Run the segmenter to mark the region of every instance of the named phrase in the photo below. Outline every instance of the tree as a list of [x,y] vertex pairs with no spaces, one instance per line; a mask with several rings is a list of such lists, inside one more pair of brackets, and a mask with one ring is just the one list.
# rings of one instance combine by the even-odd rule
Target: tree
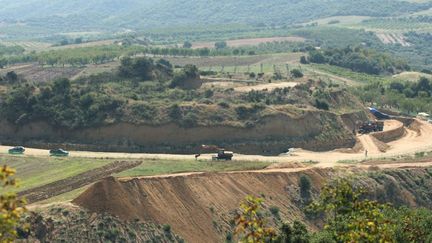
[[183,48],[189,49],[192,48],[192,43],[188,41],[185,41],[183,44]]
[[292,225],[292,227],[290,224],[286,222],[282,224],[282,225],[279,229],[279,235],[274,239],[273,243],[309,243],[310,241],[310,236],[306,227],[304,224],[296,220]]
[[240,205],[240,212],[236,218],[236,222],[235,235],[239,237],[239,242],[249,243],[250,242],[259,243],[263,243],[275,239],[276,233],[274,229],[268,226],[266,220],[263,215],[262,210],[263,199],[252,196],[247,196]]
[[345,178],[339,178],[324,186],[318,199],[308,207],[308,211],[318,213],[324,212],[326,215],[326,221],[325,230],[331,233],[336,241],[341,242],[392,242],[394,233],[394,224],[385,218],[384,211],[389,207],[372,200],[362,199],[365,192],[363,188],[353,186],[353,182]]
[[199,79],[200,76],[198,68],[194,65],[188,64],[183,67],[182,70],[174,74],[173,80],[172,81],[170,85],[171,88],[180,87],[184,86],[185,83],[192,80]]
[[311,181],[309,177],[310,176],[304,175],[303,174],[300,178],[299,183],[300,190],[300,194],[302,198],[308,201],[310,199],[311,195],[310,191],[311,189]]
[[13,71],[9,71],[5,76],[6,80],[8,80],[8,82],[12,83],[16,83],[14,82],[18,81],[18,75]]
[[80,38],[76,38],[74,41],[75,44],[81,44],[83,41],[82,37],[78,37]]
[[309,62],[305,56],[301,56],[300,61],[301,64],[309,64]]
[[[19,221],[21,217],[26,210],[25,205],[25,200],[18,198],[16,194],[11,192],[1,195],[0,200],[0,242],[13,242],[17,237],[17,226],[19,225]],[[15,174],[15,170],[5,165],[2,168],[0,172],[0,182],[3,187],[6,191],[9,188],[16,186],[16,181],[13,177]]]
[[223,49],[227,47],[227,45],[228,47],[227,42],[223,41],[217,41],[219,42],[215,42],[215,48],[218,49]]
[[298,69],[295,69],[291,70],[291,75],[295,78],[300,78],[304,76],[302,72]]

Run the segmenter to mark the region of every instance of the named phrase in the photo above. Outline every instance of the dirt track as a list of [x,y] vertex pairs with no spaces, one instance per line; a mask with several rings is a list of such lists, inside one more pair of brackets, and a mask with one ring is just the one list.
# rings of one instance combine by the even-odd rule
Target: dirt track
[[[415,120],[418,124],[418,132],[411,129],[405,128],[405,135],[401,138],[395,141],[387,143],[388,147],[385,152],[380,152],[369,139],[361,136],[371,136],[369,135],[360,135],[359,140],[366,141],[366,147],[368,150],[368,158],[372,158],[377,159],[385,157],[390,157],[432,150],[432,124],[422,121]],[[297,162],[314,161],[319,162],[315,167],[332,167],[337,165],[337,161],[350,160],[361,160],[365,159],[365,155],[364,150],[357,152],[352,152],[348,153],[339,151],[315,152],[300,149],[296,149],[294,153],[290,155],[272,156],[250,155],[235,154],[235,160],[250,161],[285,162]],[[116,158],[120,159],[124,158],[135,159],[158,159],[181,160],[187,160],[194,159],[194,155],[158,154],[126,153],[94,152],[82,151],[71,151],[69,155],[73,157],[96,158]],[[49,150],[35,149],[28,148],[25,154],[33,156],[48,156]],[[399,124],[394,121],[386,121],[385,130],[390,130]],[[210,160],[212,154],[203,154],[199,159]],[[0,153],[6,153],[10,146],[0,146]]]

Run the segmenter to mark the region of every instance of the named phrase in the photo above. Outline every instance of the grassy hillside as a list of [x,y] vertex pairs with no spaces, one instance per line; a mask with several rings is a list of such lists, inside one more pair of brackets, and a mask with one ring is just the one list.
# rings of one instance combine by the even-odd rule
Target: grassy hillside
[[363,0],[359,1],[347,0],[340,1],[334,0],[325,1],[313,0],[300,1],[296,0],[249,1],[243,0],[234,2],[229,0],[218,1],[188,0],[179,2],[174,0],[148,1],[129,0],[125,1],[114,0],[106,1],[91,1],[77,0],[65,2],[44,0],[36,0],[21,2],[6,0],[0,0],[0,16],[9,23],[13,23],[18,20],[25,21],[24,25],[17,25],[18,28],[35,27],[42,27],[41,33],[59,31],[63,32],[99,30],[141,29],[181,26],[214,25],[244,24],[258,26],[281,26],[289,24],[307,22],[315,19],[340,15],[355,15],[380,17],[401,15],[429,9],[432,6],[432,2],[416,3],[402,1],[384,0],[377,1],[371,0]]

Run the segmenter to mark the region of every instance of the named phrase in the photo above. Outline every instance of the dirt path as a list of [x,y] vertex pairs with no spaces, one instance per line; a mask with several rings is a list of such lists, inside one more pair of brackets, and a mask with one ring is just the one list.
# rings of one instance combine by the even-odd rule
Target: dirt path
[[358,136],[358,138],[362,144],[364,150],[368,151],[368,153],[373,154],[377,154],[381,152],[378,147],[373,140],[372,136],[370,135],[360,135],[362,136]]
[[280,88],[294,87],[298,85],[298,83],[296,82],[280,82],[278,83],[271,83],[263,84],[252,86],[243,86],[234,88],[235,91],[240,92],[249,92],[253,90],[258,91],[266,90],[271,91],[275,89]]
[[322,71],[320,71],[316,69],[309,68],[306,66],[302,66],[302,68],[308,71],[314,73],[312,74],[317,74],[321,75],[326,76],[329,78],[331,78],[337,80],[346,84],[348,84],[351,86],[356,86],[360,85],[360,82],[350,79],[339,76],[329,73]]
[[[279,163],[284,162],[303,162],[314,161],[319,163],[313,166],[320,167],[331,167],[339,165],[338,161],[351,160],[359,161],[365,159],[364,150],[354,153],[349,153],[338,151],[316,152],[300,149],[296,149],[294,153],[290,156],[273,156],[251,155],[235,154],[234,160],[247,161],[256,161],[275,162]],[[389,148],[384,152],[377,152],[374,146],[370,144],[370,141],[364,141],[370,150],[368,159],[378,159],[386,157],[391,157],[409,154],[413,154],[417,152],[432,151],[432,124],[422,121],[417,121],[419,124],[419,133],[413,130],[406,129],[406,134],[398,140],[388,143]],[[105,158],[128,159],[154,159],[177,160],[189,160],[194,159],[194,155],[164,154],[128,153],[99,152],[79,151],[70,151],[70,157],[93,158]],[[35,156],[49,156],[49,150],[27,148],[26,155]],[[199,159],[206,160],[211,160],[212,154],[203,154]],[[0,153],[6,153],[10,146],[0,146]],[[389,125],[385,125],[386,129],[392,128],[395,123],[390,121]]]
[[113,174],[121,172],[135,167],[141,164],[143,161],[131,162],[122,162],[118,161],[99,168],[94,169],[62,180],[57,181],[38,187],[19,192],[17,196],[24,196],[28,203],[32,203],[44,200],[61,194],[66,193],[90,184],[102,179]]

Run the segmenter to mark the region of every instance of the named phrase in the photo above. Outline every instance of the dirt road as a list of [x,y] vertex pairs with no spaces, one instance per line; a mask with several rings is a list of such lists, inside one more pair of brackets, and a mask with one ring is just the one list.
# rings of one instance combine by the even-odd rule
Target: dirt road
[[[419,127],[418,132],[407,128],[405,135],[398,140],[387,143],[389,148],[384,152],[379,151],[370,140],[366,137],[359,136],[359,140],[364,143],[364,147],[368,148],[368,158],[378,159],[386,157],[392,157],[401,155],[412,154],[417,152],[432,151],[432,124],[422,121],[418,121]],[[301,149],[297,149],[290,155],[273,156],[251,155],[235,154],[234,160],[249,161],[284,162],[306,162],[310,161],[319,162],[315,167],[331,167],[336,166],[338,161],[351,160],[361,160],[365,159],[365,155],[364,150],[354,153],[350,153],[338,151],[316,152]],[[140,159],[156,159],[179,160],[189,160],[194,159],[194,155],[162,154],[128,153],[96,152],[82,151],[70,151],[70,157],[95,158]],[[35,156],[49,156],[49,150],[26,148],[26,155]],[[211,160],[212,154],[203,154],[199,159],[207,160]],[[389,129],[395,125],[394,121],[390,121],[386,123],[385,130]],[[0,153],[6,153],[10,146],[0,146]]]

